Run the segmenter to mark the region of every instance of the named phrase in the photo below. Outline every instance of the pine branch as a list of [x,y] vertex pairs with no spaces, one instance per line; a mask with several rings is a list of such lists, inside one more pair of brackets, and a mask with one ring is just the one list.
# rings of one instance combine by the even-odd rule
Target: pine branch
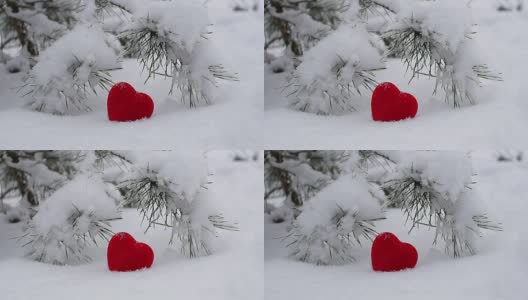
[[359,165],[364,165],[370,163],[378,166],[382,166],[384,168],[391,167],[389,166],[393,165],[397,163],[388,156],[379,151],[371,150],[359,150],[358,153],[360,157]]
[[[43,233],[38,230],[34,222],[30,221],[24,234],[16,239],[28,250],[25,255],[37,261],[59,265],[72,264],[76,264],[84,262],[88,262],[92,259],[86,254],[85,248],[90,245],[97,245],[97,240],[100,239],[108,241],[113,234],[109,222],[120,218],[102,219],[98,219],[93,211],[88,212],[80,209],[73,205],[72,210],[64,225],[51,227],[49,231]],[[86,220],[90,221],[86,227]]]
[[[338,56],[338,60],[331,70],[331,72],[335,78],[335,86],[328,88],[323,82],[329,78],[315,79],[308,84],[302,82],[296,74],[283,89],[287,97],[291,98],[290,106],[300,111],[311,112],[324,115],[334,112],[347,112],[356,110],[353,104],[352,98],[358,95],[362,95],[361,89],[372,91],[378,83],[375,79],[374,72],[384,69],[382,68],[361,70],[355,65]],[[350,68],[355,71],[352,80],[343,78],[344,68]],[[329,111],[320,109],[320,102],[328,103]],[[318,105],[311,105],[313,100]],[[310,98],[318,98],[312,100]]]
[[[138,208],[142,217],[142,222],[146,220],[148,224],[145,232],[157,225],[172,228],[171,238],[168,244],[173,244],[175,238],[181,241],[181,250],[184,255],[191,258],[203,255],[210,255],[211,249],[208,244],[208,235],[214,235],[214,229],[219,229],[231,231],[238,231],[237,225],[227,222],[221,214],[216,214],[208,216],[208,224],[194,224],[198,221],[192,219],[193,212],[194,208],[192,203],[196,199],[186,199],[184,194],[177,193],[172,189],[177,184],[161,176],[155,171],[147,168],[146,172],[139,178],[123,181],[119,186],[125,193],[124,198],[127,205]],[[205,185],[202,188],[206,189]]]
[[389,13],[396,14],[396,11],[392,8],[386,5],[374,0],[359,0],[360,9],[360,13],[365,15],[366,11],[370,11],[374,13],[378,13],[379,15],[379,10],[377,9],[382,9],[385,13]]
[[159,181],[159,179],[151,170],[147,170],[148,176],[141,178],[124,181],[118,186],[126,191],[124,197],[126,204],[132,207],[137,207],[142,217],[142,222],[146,220],[148,224],[145,232],[157,224],[161,224],[168,227],[172,227],[173,223],[172,217],[175,210],[172,206],[173,202],[177,201],[177,196],[171,189],[169,185],[173,183],[166,181]]
[[[479,236],[478,228],[497,231],[502,231],[501,225],[493,222],[484,214],[472,216],[473,225],[466,225],[465,229],[461,230],[457,222],[461,222],[455,218],[455,209],[452,202],[438,193],[432,185],[425,184],[409,175],[402,178],[388,181],[385,186],[390,191],[387,197],[389,201],[389,205],[400,207],[406,216],[406,222],[410,220],[412,223],[409,233],[416,227],[424,226],[436,228],[435,238],[432,244],[437,244],[439,236],[445,243],[445,252],[454,257],[458,257],[462,256],[466,253],[473,255],[475,250],[472,244],[472,236]],[[411,170],[410,174],[416,173],[417,171]],[[464,201],[460,199],[456,201]]]
[[132,165],[132,161],[131,161],[123,155],[120,154],[115,151],[107,150],[95,150],[94,153],[96,157],[95,166],[102,169],[106,165],[114,166],[123,167],[130,165]]
[[114,13],[116,8],[117,9],[122,13],[127,12],[125,13],[131,14],[132,12],[130,9],[114,1],[110,0],[95,0],[96,7],[100,10],[106,11],[108,13]]
[[[385,219],[386,218],[362,219],[356,211],[347,211],[337,205],[334,216],[330,219],[328,224],[322,224],[316,225],[313,231],[308,234],[304,233],[302,225],[296,220],[287,234],[281,239],[289,249],[289,256],[300,261],[312,263],[318,265],[340,265],[350,263],[356,261],[351,253],[356,245],[361,246],[361,240],[363,239],[372,241],[374,237],[378,234],[375,229],[374,222]],[[354,220],[352,227],[344,222],[345,218]]]
[[225,219],[222,214],[218,214],[216,215],[210,215],[208,218],[209,222],[216,228],[228,231],[239,231],[239,230],[236,223],[231,223],[225,220]]
[[495,231],[503,231],[501,223],[497,223],[489,219],[489,217],[485,214],[481,214],[483,215],[476,215],[472,217],[473,221],[474,221],[477,227],[488,230]]
[[[97,89],[101,89],[107,91],[114,83],[109,72],[120,68],[106,69],[97,69],[93,63],[84,61],[74,55],[74,62],[71,63],[67,71],[71,78],[72,85],[68,86],[64,86],[55,78],[51,78],[48,82],[44,83],[39,82],[35,77],[30,76],[26,82],[20,86],[18,92],[23,93],[22,97],[30,97],[26,104],[37,111],[46,111],[55,114],[61,115],[71,110],[87,111],[91,111],[90,107],[87,103],[87,96],[91,93],[97,96]],[[54,105],[50,106],[46,97],[56,97],[63,101],[63,107],[59,109]],[[82,67],[89,67],[90,71],[88,79],[84,79],[84,75],[78,73]]]
[[496,81],[502,81],[500,75],[492,72],[484,65],[472,66],[473,75],[466,75],[465,81],[461,81],[455,73],[456,71],[452,62],[455,55],[445,44],[441,43],[435,39],[436,32],[423,32],[415,28],[420,28],[420,20],[410,19],[408,24],[403,28],[386,32],[383,36],[390,41],[388,46],[389,54],[397,57],[401,57],[411,75],[409,82],[421,75],[429,77],[433,77],[437,79],[434,91],[434,95],[437,91],[437,87],[441,87],[445,92],[445,101],[452,104],[455,108],[461,106],[463,102],[475,103],[473,96],[470,91],[466,88],[466,81],[472,81],[479,85],[481,79]]
[[125,54],[137,57],[142,67],[143,71],[147,71],[147,77],[145,82],[157,75],[172,78],[172,85],[169,93],[172,93],[175,86],[181,91],[183,103],[187,104],[191,107],[195,107],[201,104],[210,104],[211,100],[207,90],[203,86],[202,81],[207,82],[213,86],[216,86],[216,79],[231,81],[238,81],[237,75],[227,72],[222,65],[210,65],[208,69],[210,77],[204,74],[202,78],[195,78],[192,73],[190,68],[191,60],[191,53],[188,52],[183,45],[178,42],[178,37],[175,33],[165,30],[161,31],[157,28],[155,20],[147,18],[139,28],[127,30],[119,36],[128,41],[125,47]]

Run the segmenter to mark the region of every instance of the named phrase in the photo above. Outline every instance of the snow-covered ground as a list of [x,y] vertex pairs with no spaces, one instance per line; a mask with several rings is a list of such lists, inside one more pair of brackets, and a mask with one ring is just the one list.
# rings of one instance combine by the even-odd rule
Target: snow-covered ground
[[357,263],[341,266],[320,266],[294,261],[287,258],[287,251],[278,238],[284,236],[286,224],[273,224],[268,216],[265,217],[265,298],[270,300],[293,299],[330,299],[334,300],[365,299],[403,299],[407,300],[438,299],[526,299],[528,274],[528,228],[528,220],[525,215],[528,171],[528,163],[498,163],[489,152],[477,152],[472,154],[477,183],[473,188],[481,196],[490,216],[501,221],[504,232],[484,232],[482,237],[478,242],[479,253],[474,256],[454,259],[444,254],[442,246],[432,247],[434,236],[434,229],[420,228],[408,234],[409,224],[405,225],[405,219],[399,209],[390,209],[386,214],[387,219],[377,223],[376,228],[378,232],[390,231],[396,234],[402,241],[412,243],[420,254],[416,268],[397,272],[374,272],[371,267],[370,258],[370,243],[366,243],[354,253]]
[[23,83],[20,74],[8,74],[4,65],[0,65],[0,145],[4,148],[18,148],[83,149],[152,149],[171,148],[184,146],[202,149],[257,148],[260,143],[259,134],[262,122],[263,98],[263,49],[263,18],[262,7],[258,11],[234,12],[232,8],[233,0],[209,0],[208,4],[213,34],[211,38],[218,47],[217,55],[226,68],[238,74],[240,82],[221,82],[214,96],[214,105],[191,109],[180,103],[178,92],[168,96],[171,81],[158,77],[146,83],[147,73],[143,72],[136,60],[126,59],[123,63],[123,69],[112,73],[112,80],[116,82],[125,81],[130,83],[139,91],[149,94],[155,103],[155,110],[151,119],[125,123],[115,123],[108,120],[106,109],[106,101],[107,93],[103,91],[97,96],[91,96],[90,100],[96,104],[91,112],[73,116],[58,116],[32,111],[22,107],[23,101],[16,92]]
[[154,249],[155,257],[153,268],[134,272],[109,272],[106,260],[106,242],[89,250],[93,262],[77,266],[57,266],[36,262],[23,257],[23,251],[13,238],[20,235],[20,224],[8,224],[4,215],[0,215],[0,299],[16,300],[21,299],[161,299],[169,298],[186,299],[263,299],[263,225],[261,199],[263,192],[263,172],[261,158],[256,162],[234,162],[226,152],[213,152],[208,154],[210,170],[213,174],[212,196],[227,219],[238,222],[239,232],[220,232],[214,242],[215,253],[211,256],[192,259],[185,258],[180,254],[179,247],[169,248],[168,243],[171,234],[170,229],[156,228],[144,235],[145,226],[141,226],[141,218],[134,209],[126,209],[123,213],[123,219],[112,223],[113,232],[126,231],[130,233],[139,241],[148,243]]
[[446,104],[442,92],[432,96],[434,81],[423,77],[408,84],[410,76],[405,67],[399,60],[388,60],[386,70],[377,73],[376,80],[380,82],[389,81],[395,83],[401,90],[415,95],[419,103],[419,110],[415,119],[385,123],[372,121],[369,103],[371,93],[366,93],[363,100],[364,106],[357,111],[341,116],[322,116],[296,111],[287,107],[287,97],[280,91],[285,84],[285,74],[273,74],[269,66],[265,67],[265,130],[262,143],[269,149],[294,148],[340,149],[345,148],[361,149],[437,149],[524,148],[528,147],[526,136],[528,105],[525,98],[528,93],[525,76],[528,63],[528,36],[523,28],[528,27],[528,10],[525,5],[523,12],[497,12],[495,0],[471,1],[477,41],[490,68],[501,73],[504,81],[488,83],[478,92],[477,105],[455,109]]

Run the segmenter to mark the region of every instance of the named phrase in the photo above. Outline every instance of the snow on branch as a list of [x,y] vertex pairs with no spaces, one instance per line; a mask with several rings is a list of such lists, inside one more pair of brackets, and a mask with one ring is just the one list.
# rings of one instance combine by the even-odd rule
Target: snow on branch
[[266,177],[265,175],[266,189],[266,198],[275,195],[285,196],[288,202],[292,207],[297,206],[301,206],[307,200],[328,184],[332,180],[340,174],[341,170],[341,163],[349,158],[347,151],[319,151],[315,150],[299,151],[285,151],[273,150],[266,153],[265,159]]
[[289,249],[289,255],[294,259],[319,265],[340,265],[354,261],[353,252],[354,247],[361,245],[362,240],[372,240],[377,234],[374,227],[374,222],[385,218],[378,201],[372,195],[369,188],[369,184],[365,178],[345,174],[322,190],[307,203],[284,239]]
[[16,1],[6,1],[0,5],[0,10],[4,12],[8,18],[16,19],[24,23],[28,31],[28,35],[38,39],[42,42],[45,40],[54,40],[60,36],[75,23],[75,14],[82,10],[82,0],[56,0],[46,1],[18,0]]
[[347,10],[349,6],[349,0],[323,0],[307,1],[285,0],[265,0],[265,16],[266,48],[273,45],[286,46],[288,52],[295,56],[302,56],[304,51],[312,46],[338,26],[341,21],[339,15]]
[[127,172],[119,185],[125,192],[124,198],[128,205],[138,208],[144,219],[148,223],[146,231],[157,225],[173,228],[170,243],[171,245],[176,237],[180,242],[182,254],[188,257],[194,257],[204,255],[209,255],[212,251],[210,244],[210,239],[215,236],[216,229],[237,230],[236,226],[232,225],[225,221],[222,215],[214,210],[208,196],[209,181],[206,160],[200,152],[138,152],[128,151],[121,153],[134,164],[132,171]]
[[[452,0],[440,1],[393,1],[387,0],[321,1],[267,0],[265,8],[266,51],[266,61],[272,65],[273,72],[289,72],[283,89],[293,109],[318,114],[340,114],[355,110],[360,106],[359,97],[365,89],[367,93],[376,85],[375,72],[384,69],[384,57],[401,59],[410,71],[411,81],[421,75],[437,79],[432,94],[442,91],[446,102],[454,107],[477,103],[479,87],[486,81],[501,81],[501,76],[490,69],[479,52],[468,2]],[[370,16],[384,16],[384,21],[375,18],[371,21]],[[277,50],[283,48],[281,56],[276,57]]]
[[480,229],[500,230],[500,225],[496,224],[490,220],[479,206],[477,194],[471,189],[473,172],[470,159],[464,153],[448,152],[418,152],[406,155],[402,155],[398,161],[396,172],[392,174],[385,184],[385,188],[390,191],[387,196],[390,206],[401,207],[411,225],[410,232],[416,227],[422,226],[435,227],[436,231],[434,243],[436,244],[439,237],[444,241],[446,253],[456,257],[468,254],[473,255],[476,250],[474,246],[474,237],[480,235]]
[[[37,206],[41,201],[63,185],[68,180],[75,174],[76,170],[75,165],[83,156],[77,151],[48,151],[44,150],[28,151],[16,150],[10,151],[0,151],[0,173],[2,176],[0,183],[0,188],[3,192],[0,197],[0,200],[4,197],[8,195],[21,197],[23,204],[29,206]],[[4,191],[9,191],[9,193],[4,193]]]
[[102,181],[84,176],[79,176],[65,185],[50,196],[39,208],[37,213],[29,222],[24,234],[19,240],[26,249],[26,255],[34,260],[46,263],[61,265],[82,263],[91,260],[84,249],[92,244],[96,245],[98,240],[108,240],[112,233],[108,222],[119,218],[119,214],[114,200],[105,193]]
[[471,10],[465,1],[420,1],[404,7],[396,15],[396,22],[390,25],[387,31],[384,35],[390,42],[388,46],[389,54],[401,58],[411,72],[411,80],[422,75],[436,78],[435,93],[439,87],[445,92],[445,101],[456,107],[468,103],[472,104],[476,103],[475,92],[483,80],[502,80],[499,76],[490,71],[487,66],[478,55],[478,48],[474,45],[471,15]]
[[25,95],[29,107],[36,110],[56,114],[63,114],[77,111],[90,110],[90,104],[87,99],[90,92],[97,94],[98,89],[106,90],[111,86],[112,82],[110,78],[109,71],[120,68],[117,54],[116,43],[100,29],[85,25],[79,25],[59,39],[51,46],[42,52],[38,62],[30,72],[26,83],[22,86],[21,90]]
[[306,52],[299,65],[294,72],[293,76],[285,90],[290,99],[290,105],[297,110],[320,114],[337,114],[354,110],[359,103],[357,97],[364,91],[372,90],[376,84],[373,72],[384,68],[381,51],[380,43],[362,27],[342,26],[323,39],[315,46]]
[[213,45],[208,39],[211,33],[208,28],[210,24],[206,7],[200,1],[188,0],[181,1],[156,1],[145,3],[145,5],[132,11],[132,20],[119,37],[129,40],[125,47],[126,54],[136,56],[148,74],[147,80],[157,75],[173,78],[172,87],[176,86],[181,92],[182,102],[192,107],[212,103],[212,96],[211,89],[217,86],[217,80],[237,80],[236,76],[227,72],[222,65],[217,62]]

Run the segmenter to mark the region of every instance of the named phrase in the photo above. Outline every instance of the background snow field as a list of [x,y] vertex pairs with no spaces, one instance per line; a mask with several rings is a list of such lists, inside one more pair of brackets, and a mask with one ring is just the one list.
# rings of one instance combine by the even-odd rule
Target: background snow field
[[419,256],[416,268],[395,272],[374,272],[371,267],[370,254],[371,242],[365,243],[353,253],[357,262],[340,266],[318,266],[293,260],[287,257],[287,250],[279,239],[284,236],[289,222],[273,224],[268,214],[265,219],[265,297],[270,300],[295,299],[326,299],[339,300],[362,299],[403,299],[408,300],[439,299],[526,299],[528,292],[526,281],[528,277],[528,261],[525,256],[528,250],[527,230],[528,220],[525,215],[528,171],[528,162],[499,163],[490,152],[472,152],[476,183],[473,187],[474,191],[479,194],[490,216],[502,223],[504,232],[483,231],[483,237],[477,240],[479,250],[477,255],[454,259],[444,253],[441,243],[435,248],[431,246],[434,238],[434,230],[423,226],[408,234],[410,224],[405,224],[405,218],[399,209],[388,209],[385,220],[376,222],[376,230],[380,232],[389,231],[397,235],[401,241],[413,244],[417,249]]
[[190,259],[183,256],[177,243],[171,248],[167,245],[172,231],[158,226],[144,235],[146,223],[141,226],[141,218],[135,209],[125,209],[121,220],[111,222],[113,232],[127,231],[139,241],[147,243],[153,248],[155,255],[154,263],[151,269],[129,272],[110,272],[107,267],[106,254],[106,241],[88,250],[93,262],[72,266],[58,266],[36,262],[22,256],[23,251],[13,238],[19,236],[21,224],[9,224],[3,214],[0,221],[0,299],[12,300],[25,299],[59,300],[64,299],[162,299],[166,298],[185,299],[263,299],[262,283],[263,279],[263,223],[261,206],[257,205],[263,194],[263,178],[262,161],[233,162],[231,152],[209,152],[208,157],[209,168],[214,182],[210,187],[212,199],[227,219],[237,222],[240,232],[222,231],[213,242],[215,252],[210,256]]
[[[528,27],[528,11],[525,4],[523,11],[497,12],[497,1],[493,0],[470,1],[475,33],[474,37],[479,55],[483,56],[490,69],[500,72],[504,82],[486,81],[483,87],[476,92],[476,105],[454,109],[444,101],[444,93],[440,88],[436,95],[431,95],[436,81],[422,76],[409,83],[411,73],[406,71],[406,66],[398,59],[388,59],[386,69],[375,73],[377,82],[390,81],[397,85],[401,91],[413,94],[419,103],[419,108],[416,118],[391,123],[374,122],[371,117],[370,104],[371,92],[365,91],[361,97],[361,105],[355,106],[357,110],[346,114],[325,116],[300,112],[288,107],[288,90],[284,91],[287,73],[274,74],[269,63],[265,67],[265,131],[262,143],[269,149],[301,149],[305,148],[330,149],[352,148],[357,149],[439,149],[524,148],[528,147],[526,136],[528,105],[526,99],[528,92],[525,76],[528,63],[528,36],[523,28]],[[444,20],[452,20],[448,15]]]
[[135,122],[117,123],[108,121],[106,107],[107,93],[101,90],[97,95],[90,95],[88,100],[94,104],[93,111],[72,116],[60,116],[36,112],[23,107],[24,102],[17,90],[24,82],[21,74],[9,74],[4,64],[0,65],[0,137],[4,148],[16,148],[20,149],[33,148],[37,144],[39,148],[54,149],[161,149],[185,146],[201,149],[256,148],[261,145],[259,137],[263,106],[263,65],[262,61],[263,27],[262,7],[257,11],[234,12],[232,8],[233,1],[227,0],[210,0],[208,4],[212,35],[209,37],[219,50],[214,54],[228,70],[238,74],[239,82],[222,81],[214,92],[213,105],[191,108],[181,103],[179,90],[175,87],[173,95],[169,95],[171,80],[159,76],[146,82],[147,74],[135,59],[123,59],[123,69],[111,72],[113,82],[125,81],[131,83],[136,90],[150,95],[156,105],[152,118]]

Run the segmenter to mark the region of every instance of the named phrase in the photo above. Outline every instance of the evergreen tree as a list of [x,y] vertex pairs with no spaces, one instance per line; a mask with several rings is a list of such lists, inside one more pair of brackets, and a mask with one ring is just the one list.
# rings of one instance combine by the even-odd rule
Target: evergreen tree
[[[216,58],[214,46],[210,39],[209,21],[206,7],[199,1],[188,0],[170,1],[152,0],[136,6],[134,2],[111,0],[59,0],[47,1],[25,0],[7,0],[0,2],[1,50],[7,47],[22,47],[19,56],[10,60],[3,58],[9,65],[16,61],[19,66],[9,68],[14,71],[23,70],[22,65],[29,67],[25,84],[20,88],[20,92],[26,100],[29,107],[35,110],[56,114],[66,114],[91,109],[90,96],[106,90],[113,84],[110,72],[121,68],[120,57],[136,57],[147,72],[147,80],[157,75],[172,78],[172,88],[178,87],[182,102],[191,107],[213,103],[213,92],[220,80],[237,80],[236,76],[226,71]],[[105,16],[117,16],[126,19],[126,27],[113,31],[103,30]],[[121,48],[119,41],[126,43]]]
[[156,226],[166,226],[173,230],[168,244],[180,245],[183,256],[192,257],[211,254],[214,250],[210,242],[218,229],[237,231],[236,225],[227,222],[212,202],[208,188],[212,184],[205,157],[200,153],[164,151],[121,151],[99,150],[95,151],[0,151],[0,207],[4,211],[3,200],[8,197],[20,199],[18,206],[7,209],[7,214],[18,214],[18,220],[24,220],[23,234],[19,239],[29,258],[42,262],[61,265],[82,263],[90,260],[86,248],[112,236],[111,221],[120,219],[119,207],[133,207],[140,211],[146,223],[146,231]]
[[[281,57],[267,59],[275,71],[288,70],[291,74],[287,77],[288,83],[283,87],[292,107],[298,110],[321,114],[336,114],[356,110],[360,103],[360,94],[373,89],[377,83],[375,73],[385,68],[385,57],[396,57],[401,59],[410,73],[412,80],[420,76],[436,78],[436,84],[432,93],[442,90],[445,95],[445,101],[455,107],[476,102],[475,94],[482,80],[500,80],[499,76],[490,71],[478,54],[470,11],[465,1],[413,1],[401,7],[395,2],[368,0],[277,1],[269,0],[266,4],[266,38],[265,51],[274,48],[284,48]],[[381,26],[371,21],[380,14],[387,16]],[[446,16],[457,26],[445,26]],[[311,4],[322,8],[313,10]]]
[[[371,240],[376,235],[375,222],[384,218],[383,207],[400,207],[410,224],[409,232],[420,226],[432,227],[436,229],[434,244],[443,243],[446,253],[453,257],[476,254],[475,239],[480,236],[481,229],[492,230],[501,230],[501,226],[490,219],[484,209],[478,205],[478,195],[470,187],[475,184],[471,160],[464,153],[424,151],[348,151],[335,176],[326,178],[325,183],[309,193],[304,193],[303,205],[297,207],[298,213],[290,218],[283,217],[281,221],[290,220],[292,224],[288,228],[284,241],[292,258],[316,264],[342,264],[354,261],[353,253],[354,247],[360,246],[363,240]],[[283,152],[274,156],[291,161],[285,174],[289,182],[303,182],[303,177],[316,178],[314,169],[302,169],[297,166],[307,163],[290,153],[300,153],[304,151],[265,151],[266,159],[270,160],[271,152]],[[291,204],[288,194],[272,191],[281,187],[281,173],[273,168],[273,160],[265,169],[266,189],[272,192],[267,195],[284,198],[283,206],[274,209],[280,211]],[[329,151],[315,151],[318,157],[335,156],[337,152]],[[332,169],[336,162],[332,160],[320,161]]]

